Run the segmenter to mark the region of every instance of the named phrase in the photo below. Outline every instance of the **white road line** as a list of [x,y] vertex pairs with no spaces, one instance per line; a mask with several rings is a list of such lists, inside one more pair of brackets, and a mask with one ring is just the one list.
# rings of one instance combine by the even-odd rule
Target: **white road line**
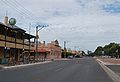
[[63,69],[64,68],[60,68],[54,71],[59,71]]

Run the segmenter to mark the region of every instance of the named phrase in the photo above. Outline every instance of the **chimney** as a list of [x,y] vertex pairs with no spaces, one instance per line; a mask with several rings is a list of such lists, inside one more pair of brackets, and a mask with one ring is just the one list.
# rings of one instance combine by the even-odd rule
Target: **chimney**
[[8,17],[6,15],[4,18],[4,23],[7,27],[8,25]]

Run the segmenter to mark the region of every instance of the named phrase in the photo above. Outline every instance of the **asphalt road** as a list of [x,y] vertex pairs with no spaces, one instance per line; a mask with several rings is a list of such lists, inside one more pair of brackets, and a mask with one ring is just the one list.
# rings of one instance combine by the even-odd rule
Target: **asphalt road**
[[75,59],[63,61],[55,61],[51,63],[44,64],[31,66],[24,67],[11,69],[3,70],[0,71],[0,82],[114,82],[111,79],[104,71],[100,66],[95,60],[96,59],[90,58],[82,58],[80,59]]
[[120,65],[107,65],[107,67],[111,69],[113,71],[120,76]]

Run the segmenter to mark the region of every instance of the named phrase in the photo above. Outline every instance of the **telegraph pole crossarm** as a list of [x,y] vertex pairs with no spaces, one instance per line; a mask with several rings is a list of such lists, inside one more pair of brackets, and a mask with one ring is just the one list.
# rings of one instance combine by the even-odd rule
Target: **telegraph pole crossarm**
[[[36,57],[37,57],[37,62],[38,62],[38,39],[39,39],[38,32],[43,29],[44,27],[48,27],[48,25],[38,25],[36,26]],[[39,27],[41,27],[40,29]],[[39,28],[39,29],[38,28]]]

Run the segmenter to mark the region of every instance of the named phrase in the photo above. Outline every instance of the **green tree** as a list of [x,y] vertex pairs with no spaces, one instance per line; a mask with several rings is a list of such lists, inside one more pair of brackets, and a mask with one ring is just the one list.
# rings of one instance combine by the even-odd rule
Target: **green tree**
[[118,57],[118,54],[120,57],[120,48],[119,44],[115,43],[110,43],[110,44],[103,46],[105,47],[98,46],[94,53],[95,55],[99,56],[103,55],[102,52],[103,50],[104,52],[104,54],[108,56],[114,57]]
[[88,50],[87,52],[88,56],[92,56],[93,58],[94,54],[93,52]]
[[119,49],[119,44],[115,43],[110,43],[109,45],[105,45],[104,50],[105,50],[105,54],[112,57],[116,57],[118,53]]
[[102,55],[103,47],[102,46],[98,46],[94,53],[96,56],[101,56]]

